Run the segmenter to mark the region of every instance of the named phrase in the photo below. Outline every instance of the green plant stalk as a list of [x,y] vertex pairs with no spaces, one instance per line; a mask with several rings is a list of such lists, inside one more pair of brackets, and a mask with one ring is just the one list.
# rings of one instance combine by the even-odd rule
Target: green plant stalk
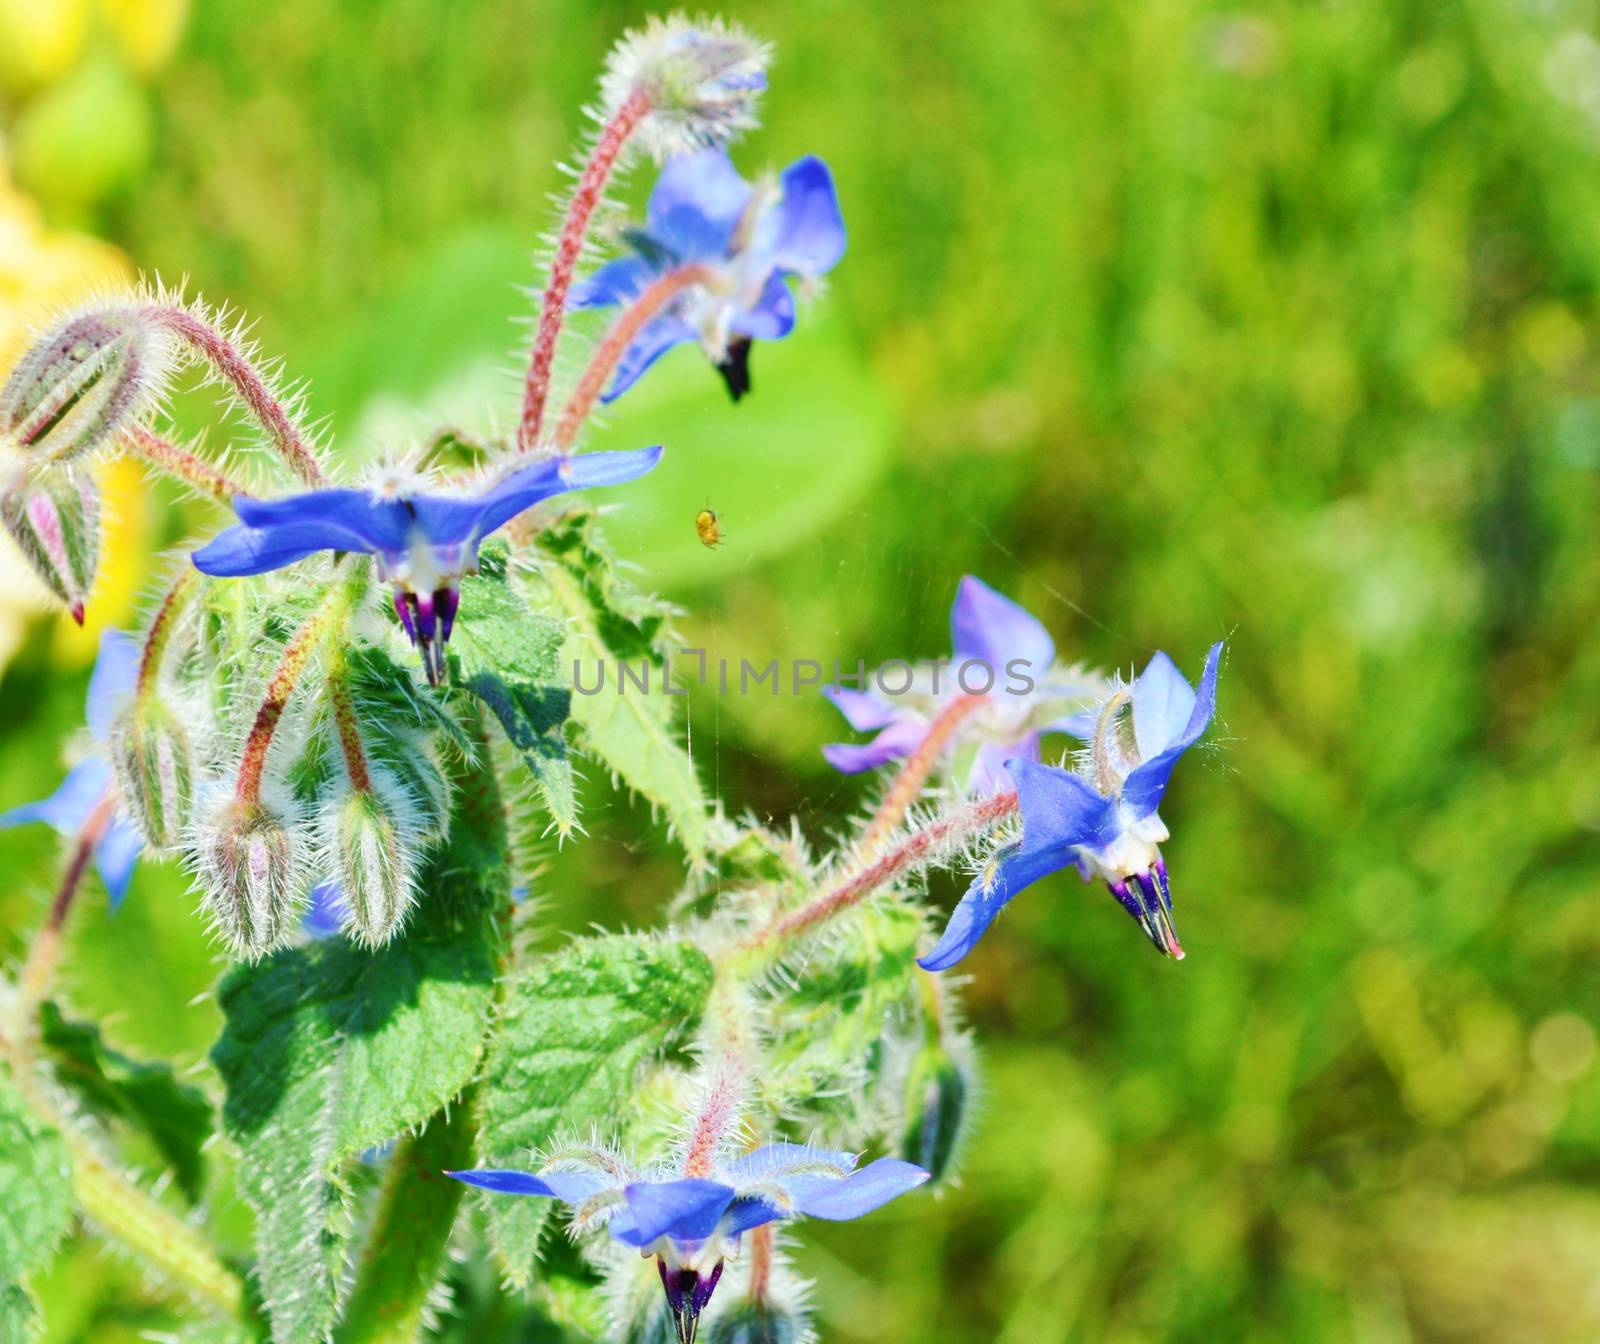
[[438,1267],[446,1251],[465,1187],[442,1173],[472,1165],[476,1110],[471,1090],[456,1103],[436,1114],[418,1134],[405,1137],[390,1156],[377,1210],[340,1328],[334,1336],[338,1344],[410,1344],[422,1337],[429,1296],[438,1278]]
[[[390,1156],[377,1208],[356,1272],[356,1281],[335,1336],[336,1344],[412,1344],[423,1336],[429,1297],[437,1280],[466,1187],[444,1175],[444,1171],[472,1167],[477,1144],[476,1088],[470,1088],[454,1102],[435,1114],[420,1132],[402,1139]],[[503,856],[509,849],[503,795],[493,767],[490,749],[480,722],[477,726],[479,753],[475,765],[463,770],[456,782],[464,802],[460,822],[491,841]],[[496,999],[502,1000],[516,946],[509,929],[512,912],[509,902],[494,914],[500,934],[500,970]]]
[[198,1230],[171,1212],[108,1162],[91,1141],[61,1115],[39,1082],[28,1050],[4,1036],[0,1036],[0,1057],[8,1062],[19,1093],[45,1123],[60,1133],[71,1157],[74,1200],[81,1213],[108,1237],[121,1244],[177,1294],[212,1313],[247,1322],[245,1283],[217,1257]]

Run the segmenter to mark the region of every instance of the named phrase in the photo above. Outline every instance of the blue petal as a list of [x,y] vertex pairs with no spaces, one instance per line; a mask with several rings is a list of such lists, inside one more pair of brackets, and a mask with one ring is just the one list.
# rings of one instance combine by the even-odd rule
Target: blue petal
[[325,538],[318,549],[357,550],[399,550],[407,545],[413,525],[412,512],[399,497],[379,496],[363,489],[337,488],[311,491],[266,502],[241,495],[234,500],[235,512],[245,525],[260,529],[298,527],[321,528]]
[[1053,641],[1042,623],[1024,609],[970,574],[961,580],[951,614],[952,643],[955,663],[975,660],[992,668],[997,684],[1004,684],[1008,663],[1020,660],[1035,679],[1041,679],[1053,664],[1055,652]]
[[96,868],[107,890],[109,906],[114,911],[119,908],[126,894],[136,862],[142,849],[142,840],[137,830],[120,814],[113,817],[108,827],[95,846],[93,856]]
[[846,232],[831,174],[824,161],[809,155],[792,164],[781,174],[782,198],[774,213],[774,237],[770,243],[772,263],[782,270],[809,276],[823,275],[839,262],[846,248]]
[[545,1172],[542,1179],[556,1198],[569,1205],[581,1204],[607,1188],[617,1188],[618,1182],[608,1175],[595,1171],[568,1171]]
[[739,1186],[770,1180],[785,1169],[800,1166],[826,1166],[840,1169],[840,1176],[853,1170],[856,1164],[856,1155],[850,1152],[788,1142],[780,1142],[762,1146],[743,1156],[723,1164],[721,1171]]
[[1141,760],[1149,760],[1166,749],[1182,734],[1195,704],[1195,692],[1166,653],[1157,652],[1131,688],[1132,722],[1136,746]]
[[0,816],[0,830],[35,821],[46,822],[63,835],[72,836],[78,832],[102,800],[111,784],[111,774],[108,766],[97,757],[89,757],[71,769],[55,792],[45,799],[16,807]]
[[928,1172],[910,1163],[895,1158],[881,1158],[843,1180],[820,1179],[797,1199],[797,1208],[806,1216],[833,1221],[853,1219],[871,1212],[928,1180]]
[[728,1236],[736,1236],[754,1228],[790,1216],[763,1199],[756,1197],[738,1198],[730,1205],[722,1220],[721,1231]]
[[480,1169],[444,1172],[448,1177],[476,1187],[500,1193],[553,1197],[555,1193],[546,1182],[534,1174],[522,1171],[502,1169]]
[[1084,778],[1070,772],[1019,758],[1008,762],[1007,769],[1017,783],[1023,826],[1022,841],[1001,857],[986,888],[983,874],[976,878],[958,904],[937,946],[918,963],[928,971],[942,971],[963,959],[1010,900],[1028,885],[1071,864],[1077,847],[1104,848],[1121,833],[1115,803],[1099,794]]
[[733,1188],[716,1182],[690,1178],[664,1182],[639,1182],[625,1187],[629,1215],[616,1217],[611,1226],[612,1235],[630,1245],[644,1247],[665,1236],[677,1241],[699,1241],[710,1237],[735,1195]]
[[908,717],[889,725],[868,744],[829,744],[822,747],[822,755],[832,767],[846,774],[861,773],[910,754],[921,743],[927,732],[927,725],[919,720]]
[[848,689],[841,686],[823,687],[822,694],[845,716],[851,727],[859,731],[872,731],[883,728],[905,716],[905,712],[887,698],[871,692]]
[[1122,801],[1135,817],[1144,817],[1157,809],[1175,764],[1184,752],[1198,740],[1209,724],[1214,712],[1217,675],[1222,643],[1218,642],[1209,651],[1198,690],[1184,726],[1166,749],[1144,761],[1129,774],[1123,786]]
[[319,939],[332,936],[340,930],[343,922],[341,912],[343,897],[341,886],[336,879],[328,879],[314,885],[310,894],[310,906],[301,920],[301,927],[312,938]]
[[758,339],[775,340],[787,336],[794,328],[796,317],[793,295],[781,274],[775,271],[766,279],[761,296],[753,307],[736,313],[730,323],[731,329],[743,335]]
[[679,318],[663,315],[647,323],[636,339],[622,355],[609,388],[600,399],[609,404],[631,387],[653,363],[675,345],[698,340],[695,330]]
[[673,157],[666,162],[651,195],[647,211],[648,231],[683,262],[720,258],[727,253],[730,238],[752,194],[749,185],[742,179],[724,151],[707,150]]
[[1009,787],[1011,782],[1006,773],[1006,765],[1011,759],[1018,758],[1034,761],[1039,760],[1040,738],[1039,732],[1030,732],[1015,740],[983,743],[976,754],[967,784],[968,793],[977,796],[988,796]]
[[109,629],[102,633],[97,659],[90,678],[87,697],[86,716],[91,736],[98,743],[103,743],[108,736],[112,720],[121,700],[132,692],[136,683],[141,654],[140,645],[132,636],[120,631]]
[[568,308],[578,309],[628,304],[642,292],[659,271],[659,267],[640,255],[628,255],[612,260],[572,287],[567,303]]
[[262,529],[238,525],[226,529],[191,555],[191,561],[200,572],[215,577],[239,577],[259,574],[285,567],[319,551],[332,548],[359,551],[369,549],[356,538],[348,535],[336,542],[330,542],[327,529],[317,523],[298,527],[284,526]]

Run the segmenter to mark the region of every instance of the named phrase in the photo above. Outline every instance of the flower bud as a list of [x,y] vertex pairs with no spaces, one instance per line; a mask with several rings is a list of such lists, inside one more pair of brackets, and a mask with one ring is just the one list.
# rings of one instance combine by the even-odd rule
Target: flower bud
[[603,119],[609,122],[637,92],[647,98],[648,110],[639,128],[640,139],[657,159],[695,149],[725,145],[740,132],[756,125],[755,105],[766,84],[765,70],[770,49],[735,26],[718,21],[690,22],[679,16],[664,20],[653,17],[641,28],[626,34],[612,51],[601,86]]
[[259,802],[229,801],[207,828],[198,855],[204,905],[219,930],[240,956],[260,956],[271,950],[295,924],[306,890],[298,840],[280,817]]
[[330,857],[331,874],[342,889],[345,927],[358,941],[377,947],[396,935],[415,900],[415,860],[398,824],[378,793],[369,789],[354,789],[328,804],[323,817],[325,847]]
[[968,1072],[940,1042],[925,1045],[912,1061],[905,1083],[905,1121],[900,1144],[901,1157],[927,1170],[935,1182],[945,1176],[962,1134],[970,1088]]
[[0,440],[37,460],[66,463],[110,442],[117,432],[150,410],[162,395],[173,362],[171,341],[159,326],[134,307],[113,307],[76,314],[59,322],[27,351],[0,392]]
[[775,1303],[760,1303],[745,1301],[719,1316],[711,1323],[704,1337],[706,1344],[796,1344],[807,1336],[806,1324],[797,1314]]
[[163,850],[177,844],[189,823],[193,787],[193,767],[188,735],[168,706],[156,695],[136,696],[111,727],[111,755],[124,808],[134,817],[148,845]]
[[56,597],[62,601],[78,624],[83,624],[85,602],[95,574],[98,556],[100,509],[99,489],[87,473],[64,468],[21,472],[0,494],[0,518],[35,572]]

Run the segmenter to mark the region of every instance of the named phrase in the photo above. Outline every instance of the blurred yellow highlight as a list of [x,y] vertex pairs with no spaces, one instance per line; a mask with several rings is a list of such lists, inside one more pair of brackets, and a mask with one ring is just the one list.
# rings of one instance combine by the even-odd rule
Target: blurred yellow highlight
[[[27,345],[31,322],[56,308],[76,302],[94,292],[130,283],[132,270],[120,250],[95,239],[47,230],[34,204],[13,187],[5,157],[0,152],[0,377],[8,373]],[[101,469],[105,524],[100,565],[84,629],[79,631],[63,614],[54,646],[61,661],[75,665],[90,661],[102,628],[127,622],[138,596],[134,578],[141,566],[131,561],[148,547],[149,510],[139,468],[119,460]],[[0,542],[0,668],[6,664],[22,641],[29,622],[58,609],[8,540]]]

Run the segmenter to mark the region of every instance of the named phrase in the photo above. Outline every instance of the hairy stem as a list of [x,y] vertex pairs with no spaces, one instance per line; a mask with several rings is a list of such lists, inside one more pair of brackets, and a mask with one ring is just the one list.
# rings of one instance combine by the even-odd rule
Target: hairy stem
[[219,469],[192,452],[141,426],[136,425],[123,432],[121,446],[129,455],[161,470],[199,492],[228,505],[235,496],[246,493],[243,487]]
[[341,1326],[335,1334],[336,1344],[414,1344],[422,1335],[429,1295],[435,1285],[465,1187],[442,1173],[472,1165],[473,1155],[472,1093],[460,1101],[433,1116],[420,1133],[402,1139],[388,1159],[383,1187]]
[[266,380],[240,349],[210,324],[179,304],[152,305],[151,314],[184,342],[231,388],[241,404],[264,430],[273,448],[300,480],[313,487],[326,484],[327,479],[313,451]]
[[693,1119],[683,1161],[683,1176],[699,1178],[708,1177],[717,1154],[738,1123],[757,1050],[752,1027],[752,1012],[742,989],[729,977],[719,977],[705,1012],[704,1041],[707,1059],[704,1089]]
[[304,621],[289,641],[270,679],[243,748],[235,788],[235,795],[240,803],[258,803],[269,748],[284,711],[309,661],[321,643],[340,629],[362,585],[351,579],[342,578],[320,607]]
[[121,1244],[178,1295],[212,1313],[242,1321],[245,1315],[245,1290],[241,1278],[221,1262],[196,1228],[172,1213],[104,1158],[97,1148],[60,1113],[38,1077],[30,1050],[0,1033],[0,1057],[11,1066],[12,1078],[21,1096],[46,1124],[60,1132],[71,1159],[74,1198],[79,1209],[103,1234]]
[[145,639],[136,680],[136,696],[142,701],[155,691],[158,683],[160,666],[183,608],[198,584],[198,572],[186,564],[176,576],[156,610]]
[[931,724],[923,740],[905,761],[860,840],[857,851],[863,859],[873,857],[903,819],[909,807],[919,797],[929,774],[956,730],[984,701],[984,696],[960,695],[945,706]]
[[561,416],[555,432],[557,449],[566,450],[574,444],[584,421],[591,412],[613,370],[645,325],[674,298],[688,288],[707,283],[713,276],[709,267],[693,263],[667,272],[650,284],[621,315],[596,348]]
[[883,885],[929,862],[944,849],[1012,815],[1018,807],[1018,794],[1012,789],[972,803],[916,832],[875,861],[857,871],[803,907],[784,915],[751,937],[744,946],[749,949],[780,945],[807,933],[843,911],[850,909]]
[[71,854],[45,922],[35,937],[20,976],[19,989],[25,1031],[31,1030],[33,1006],[48,996],[59,960],[61,940],[66,919],[82,885],[95,848],[109,826],[115,811],[115,796],[109,790],[92,811],[74,839]]
[[344,673],[342,656],[339,667],[330,670],[328,681],[328,696],[336,732],[351,788],[358,793],[370,793],[372,789],[371,774],[360,733],[359,722]]
[[648,96],[641,88],[630,95],[602,129],[569,204],[544,292],[529,370],[526,377],[517,441],[519,452],[531,452],[537,446],[549,392],[558,338],[564,321],[567,298],[592,216],[602,197],[605,186],[627,142],[651,110]]

